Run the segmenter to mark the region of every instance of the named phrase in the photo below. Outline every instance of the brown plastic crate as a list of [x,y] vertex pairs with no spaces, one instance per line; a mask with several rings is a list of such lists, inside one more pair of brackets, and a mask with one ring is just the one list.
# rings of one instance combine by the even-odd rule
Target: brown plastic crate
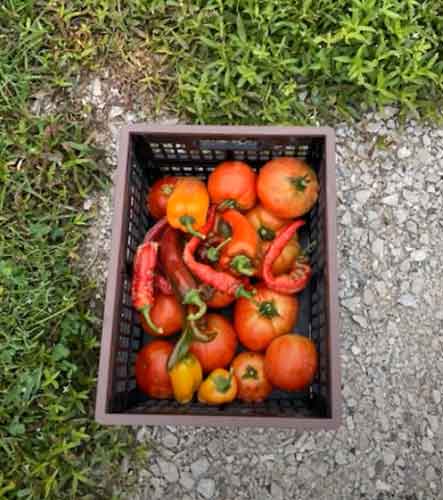
[[[290,427],[302,430],[335,429],[339,426],[341,407],[337,311],[337,282],[335,208],[336,200],[335,171],[335,134],[330,128],[292,127],[194,126],[132,125],[121,130],[112,237],[112,248],[107,286],[96,404],[96,419],[103,424],[150,425],[217,425]],[[149,339],[140,326],[137,313],[132,308],[130,295],[133,255],[152,222],[145,207],[145,197],[149,186],[158,178],[167,174],[180,175],[195,175],[206,179],[215,166],[224,159],[238,159],[246,161],[257,170],[269,159],[284,155],[305,159],[317,172],[321,185],[319,201],[307,217],[301,236],[303,245],[315,242],[310,257],[314,275],[308,287],[300,295],[300,319],[294,330],[311,338],[316,344],[319,355],[319,370],[311,386],[305,391],[292,393],[275,390],[267,401],[253,405],[237,402],[210,408],[197,402],[182,406],[171,400],[151,400],[136,388],[134,368],[136,354]]]

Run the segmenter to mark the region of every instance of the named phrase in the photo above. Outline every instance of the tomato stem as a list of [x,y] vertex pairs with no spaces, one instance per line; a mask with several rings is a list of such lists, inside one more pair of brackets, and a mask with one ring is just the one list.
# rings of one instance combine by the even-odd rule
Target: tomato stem
[[243,285],[241,285],[236,289],[235,294],[235,298],[245,298],[251,300],[255,293],[255,290],[253,290],[249,291],[245,289]]
[[275,304],[275,303],[274,299],[270,301],[264,301],[259,303],[258,308],[260,314],[268,318],[272,318],[280,315]]
[[302,176],[290,177],[290,181],[297,191],[304,192],[307,186],[310,182],[310,179],[308,175],[306,175]]
[[259,237],[264,241],[272,241],[275,237],[275,231],[271,229],[264,226],[260,226],[260,227],[257,232],[258,232]]
[[242,374],[242,379],[246,379],[250,378],[258,380],[258,373],[256,369],[252,366],[251,365],[247,365],[246,369],[243,375]]
[[237,208],[237,201],[233,199],[225,199],[224,201],[219,204],[217,208],[218,208],[219,211],[223,211],[227,209],[233,209]]

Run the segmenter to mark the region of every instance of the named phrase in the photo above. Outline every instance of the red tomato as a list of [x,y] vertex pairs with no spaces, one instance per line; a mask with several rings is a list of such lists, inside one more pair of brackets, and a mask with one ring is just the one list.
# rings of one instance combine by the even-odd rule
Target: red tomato
[[256,285],[256,293],[253,301],[243,298],[237,299],[234,309],[234,327],[238,334],[240,342],[249,349],[253,351],[261,351],[267,348],[267,347],[274,338],[290,332],[294,326],[298,318],[298,313],[299,307],[297,298],[293,296],[280,294],[269,289],[263,284]]
[[165,399],[173,397],[173,391],[169,375],[167,369],[167,361],[173,349],[173,345],[170,342],[162,340],[155,340],[142,348],[137,355],[136,359],[135,372],[137,384],[142,391],[149,396],[156,399]]
[[166,176],[156,181],[151,188],[147,196],[146,201],[147,207],[149,212],[156,220],[166,216],[166,209],[168,200],[173,191],[178,179],[177,177],[171,176]]
[[313,169],[301,160],[294,158],[286,157],[282,157],[271,160],[262,167],[259,173],[257,184],[257,193],[260,200],[263,205],[276,216],[284,218],[292,218],[299,217],[307,213],[314,205],[318,199],[319,187],[317,177]]
[[231,365],[238,382],[238,398],[246,402],[260,402],[267,398],[272,391],[272,386],[266,376],[264,369],[264,357],[262,354],[253,352],[243,352],[236,356]]
[[265,357],[265,372],[268,378],[273,385],[283,390],[292,391],[302,390],[311,383],[317,370],[318,364],[318,355],[314,343],[309,339],[300,335],[295,334],[293,335],[284,335],[273,340],[266,352]]
[[211,202],[217,205],[224,204],[225,208],[235,208],[241,210],[248,210],[254,206],[256,198],[256,175],[250,166],[241,161],[225,161],[218,165],[208,178],[208,191],[210,196]]
[[232,326],[229,321],[219,314],[208,314],[206,317],[206,325],[204,329],[205,332],[216,332],[215,338],[209,342],[201,342],[193,341],[190,346],[190,350],[198,359],[202,366],[204,373],[208,373],[217,368],[223,368],[229,365],[235,354],[237,346],[237,336]]
[[159,335],[152,331],[146,323],[142,315],[140,315],[141,324],[144,331],[154,336],[169,336],[181,330],[184,323],[184,314],[182,306],[174,295],[166,295],[159,293],[155,298],[154,305],[151,310],[150,315],[154,323],[159,327],[163,328],[163,334]]

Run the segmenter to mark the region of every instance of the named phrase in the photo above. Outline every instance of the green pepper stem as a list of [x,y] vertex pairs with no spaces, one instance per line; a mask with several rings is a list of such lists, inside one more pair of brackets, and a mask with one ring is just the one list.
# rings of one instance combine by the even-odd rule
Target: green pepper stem
[[244,255],[237,255],[231,260],[230,264],[231,268],[238,272],[238,273],[243,274],[247,276],[251,276],[254,274],[255,270],[253,266],[250,258]]
[[188,313],[187,319],[195,321],[203,317],[207,310],[207,306],[205,302],[201,299],[198,289],[190,289],[185,295],[183,299],[183,303],[187,305],[194,305],[199,309],[194,313]]
[[190,343],[192,342],[193,336],[190,328],[186,325],[178,341],[175,345],[168,359],[167,366],[168,371],[172,370],[175,365],[188,354]]
[[145,321],[149,328],[159,335],[163,334],[163,330],[162,328],[157,326],[152,320],[150,316],[151,305],[147,305],[143,307],[138,311],[142,314],[142,315]]
[[206,343],[211,341],[217,336],[217,332],[211,332],[207,333],[202,332],[198,326],[195,321],[191,320],[189,322],[190,329],[192,333],[193,339],[194,339],[200,342]]
[[187,215],[182,215],[179,220],[181,225],[185,228],[187,232],[193,236],[197,237],[201,239],[205,239],[207,237],[192,227],[195,222],[195,218],[193,216]]
[[209,247],[207,251],[207,257],[210,262],[216,262],[218,261],[220,256],[219,253],[222,248],[232,240],[231,236],[220,243],[218,246],[214,247]]

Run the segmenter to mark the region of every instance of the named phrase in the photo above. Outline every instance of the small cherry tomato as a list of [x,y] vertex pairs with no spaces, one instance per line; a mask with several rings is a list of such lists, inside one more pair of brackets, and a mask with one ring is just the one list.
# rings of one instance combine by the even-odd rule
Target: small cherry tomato
[[156,219],[166,216],[166,209],[168,200],[173,191],[178,179],[177,177],[171,176],[166,176],[156,181],[150,189],[146,199],[146,203],[149,213]]
[[256,291],[253,300],[241,298],[236,301],[234,309],[234,327],[242,344],[252,351],[261,351],[265,349],[275,337],[291,332],[297,320],[299,307],[297,298],[295,296],[280,294],[269,289],[263,284],[259,284],[255,287]]
[[257,183],[257,194],[262,204],[277,217],[288,218],[292,218],[299,217],[307,213],[314,205],[318,199],[319,191],[319,185],[316,174],[313,169],[301,160],[295,158],[285,157],[280,157],[272,160],[265,164],[260,170]]
[[318,364],[318,357],[315,345],[311,340],[306,337],[295,334],[291,334],[281,336],[273,340],[266,351],[265,358],[265,372],[268,378],[273,385],[283,390],[292,391],[302,390],[311,383],[317,370]]
[[167,399],[173,397],[173,390],[170,378],[167,369],[167,361],[173,349],[173,345],[169,342],[164,340],[155,340],[142,348],[136,356],[135,371],[136,381],[138,386],[142,392],[155,399]]
[[231,365],[238,383],[238,392],[237,397],[241,400],[247,402],[260,402],[267,398],[272,391],[272,386],[266,376],[264,369],[264,357],[262,354],[253,352],[242,352],[236,356]]
[[176,333],[182,329],[184,322],[184,312],[182,307],[175,296],[176,295],[166,295],[158,293],[155,298],[153,306],[150,311],[151,320],[159,327],[163,329],[163,333],[159,335],[152,331],[146,323],[142,315],[140,315],[141,325],[145,332],[155,336],[169,336]]
[[197,357],[203,369],[203,373],[208,373],[217,368],[223,368],[229,365],[235,354],[237,346],[237,336],[232,326],[229,321],[219,314],[214,313],[206,315],[206,323],[202,330],[208,333],[216,333],[215,338],[208,342],[203,342],[193,341],[190,346],[189,351]]
[[217,205],[222,209],[229,208],[235,208],[239,210],[248,210],[254,206],[256,198],[256,175],[250,166],[241,161],[225,161],[218,165],[208,178],[208,189],[211,200],[211,202]]

